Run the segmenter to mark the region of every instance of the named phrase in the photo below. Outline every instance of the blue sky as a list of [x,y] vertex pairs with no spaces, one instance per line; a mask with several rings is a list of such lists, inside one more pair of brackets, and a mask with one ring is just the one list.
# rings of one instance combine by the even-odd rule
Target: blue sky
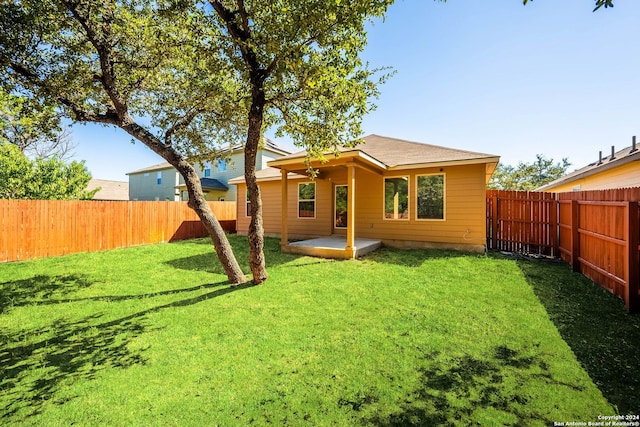
[[[606,156],[614,144],[617,150],[630,145],[632,135],[640,135],[640,0],[615,0],[615,7],[592,13],[594,2],[590,0],[534,0],[525,7],[520,0],[485,1],[471,0],[450,0],[446,3],[423,0],[398,0],[390,8],[385,19],[369,26],[369,43],[363,57],[373,67],[391,66],[397,72],[382,88],[377,110],[364,119],[363,132],[500,155],[502,163],[532,162],[538,152],[557,161],[566,156],[572,164],[570,171],[597,160],[600,149]],[[77,160],[85,160],[95,179],[127,180],[125,173],[164,161],[140,143],[131,144],[131,138],[121,130],[90,125],[73,127]]]

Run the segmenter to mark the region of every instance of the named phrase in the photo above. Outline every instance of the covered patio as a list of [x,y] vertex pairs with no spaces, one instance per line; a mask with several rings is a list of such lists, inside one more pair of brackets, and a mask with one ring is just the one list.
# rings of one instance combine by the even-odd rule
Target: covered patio
[[380,240],[360,238],[355,238],[353,246],[348,251],[347,236],[343,235],[334,235],[288,243],[282,246],[283,252],[290,253],[327,258],[343,259],[358,258],[379,248],[383,245]]
[[[376,249],[381,246],[381,241],[356,237],[356,170],[363,170],[373,174],[381,176],[385,165],[365,153],[355,149],[351,151],[342,152],[340,156],[333,156],[323,162],[316,160],[309,165],[306,161],[306,153],[295,154],[269,162],[269,166],[280,169],[281,175],[281,247],[283,252],[339,259],[352,259]],[[288,214],[289,192],[289,173],[305,175],[310,165],[323,175],[337,173],[345,175],[340,180],[341,186],[346,188],[345,197],[346,211],[340,221],[340,228],[334,223],[332,235],[293,243],[289,243],[289,221]],[[333,198],[331,204],[336,203]],[[336,184],[335,180],[332,185]]]

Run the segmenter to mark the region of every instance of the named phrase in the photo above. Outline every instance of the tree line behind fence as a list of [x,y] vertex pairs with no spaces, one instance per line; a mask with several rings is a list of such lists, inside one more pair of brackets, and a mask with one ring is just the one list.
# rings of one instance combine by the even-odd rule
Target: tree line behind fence
[[[74,253],[95,251],[180,240],[208,236],[196,214],[184,202],[105,201],[0,200],[0,262],[33,259]],[[235,232],[236,206],[235,202],[208,202],[224,229],[229,232]]]

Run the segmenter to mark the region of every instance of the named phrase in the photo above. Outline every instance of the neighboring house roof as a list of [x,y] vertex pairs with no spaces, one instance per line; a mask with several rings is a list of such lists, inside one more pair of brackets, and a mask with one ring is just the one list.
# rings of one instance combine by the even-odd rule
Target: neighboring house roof
[[[267,150],[275,152],[282,155],[287,155],[292,152],[284,148],[268,138],[264,137],[263,140],[264,142],[261,148]],[[231,147],[230,152],[235,152],[244,150],[244,144],[239,144]]]
[[[209,190],[228,191],[229,187],[216,179],[210,178],[200,178],[201,186],[204,191]],[[181,184],[175,188],[181,189],[186,188],[186,184]]]
[[149,172],[162,170],[169,169],[173,168],[173,166],[167,162],[163,162],[165,163],[162,163],[150,166],[140,169],[127,173],[127,175]]
[[606,171],[629,163],[635,161],[640,160],[640,149],[633,146],[631,146],[614,153],[613,156],[610,155],[566,175],[536,189],[535,191],[544,191],[558,186],[567,183]]
[[[260,148],[262,149],[274,152],[281,155],[287,155],[291,153],[268,138],[264,138],[264,145]],[[173,168],[173,166],[167,162],[162,163],[150,166],[127,173],[127,175],[156,171]],[[244,144],[239,144],[231,147],[228,151],[228,153],[233,153],[238,152],[244,150]]]
[[[385,170],[443,166],[459,164],[488,163],[497,163],[500,157],[496,155],[469,151],[422,143],[381,136],[373,134],[362,138],[363,143],[353,148],[340,148],[340,157],[357,157],[370,164]],[[307,151],[302,151],[267,162],[269,165],[286,169],[288,165],[298,164],[307,157]],[[329,160],[337,158],[332,152],[324,154]]]
[[92,179],[87,188],[89,191],[100,187],[100,189],[94,196],[93,200],[113,200],[124,201],[129,200],[129,182],[108,180]]

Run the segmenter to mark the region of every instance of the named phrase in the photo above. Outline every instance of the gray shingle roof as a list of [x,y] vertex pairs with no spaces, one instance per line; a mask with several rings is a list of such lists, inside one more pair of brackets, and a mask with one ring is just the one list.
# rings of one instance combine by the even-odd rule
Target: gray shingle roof
[[206,190],[217,190],[226,191],[230,188],[229,187],[218,180],[217,179],[209,178],[201,178],[200,180],[202,188]]
[[[433,163],[474,161],[486,159],[488,161],[497,161],[498,155],[475,152],[416,142],[372,134],[363,138],[364,143],[358,145],[354,148],[342,148],[341,153],[360,151],[375,159],[390,168]],[[276,159],[273,163],[295,159],[304,159],[307,155],[306,150]]]
[[87,189],[92,190],[99,187],[101,188],[95,195],[93,199],[96,200],[111,200],[115,201],[117,200],[124,201],[129,200],[129,183],[122,181],[91,179],[88,185]]

